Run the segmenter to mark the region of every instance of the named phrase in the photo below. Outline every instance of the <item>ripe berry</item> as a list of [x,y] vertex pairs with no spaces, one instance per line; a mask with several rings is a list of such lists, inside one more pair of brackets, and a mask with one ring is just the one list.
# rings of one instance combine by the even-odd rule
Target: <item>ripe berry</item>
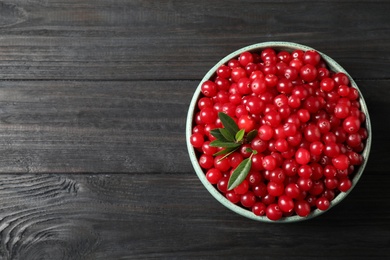
[[204,107],[200,112],[200,117],[201,121],[205,124],[211,124],[215,122],[218,116],[216,112],[213,108],[209,107]]
[[337,87],[341,85],[349,85],[350,83],[348,76],[342,72],[338,72],[333,75],[333,79],[335,82]]
[[263,179],[261,174],[259,173],[261,172],[256,171],[252,171],[248,174],[247,178],[246,178],[249,183],[249,185],[253,187],[254,186],[259,184],[262,180]]
[[352,186],[352,181],[347,178],[345,178],[341,180],[340,181],[338,188],[339,190],[343,192],[347,192]]
[[251,93],[251,84],[250,79],[246,77],[241,77],[243,78],[238,79],[237,86],[237,88],[240,94],[242,95],[246,95]]
[[335,83],[333,79],[331,78],[325,78],[321,80],[320,85],[321,90],[325,91],[326,92],[330,92],[335,87]]
[[255,215],[260,216],[264,216],[266,212],[266,205],[264,203],[260,202],[256,202],[252,207],[252,211]]
[[251,84],[251,88],[252,92],[258,95],[264,93],[267,89],[266,79],[262,78],[257,78],[253,80]]
[[279,183],[271,181],[267,184],[267,190],[270,195],[275,197],[280,196],[284,193],[284,185],[281,183]]
[[286,176],[284,172],[281,168],[277,168],[271,171],[270,170],[270,174],[269,178],[270,182],[274,182],[279,184],[283,184],[284,180],[285,180]]
[[221,159],[223,158],[222,155],[219,155],[214,158],[214,167],[222,172],[226,172],[227,171],[231,168],[229,160]]
[[237,186],[237,187],[233,189],[236,194],[245,194],[249,189],[249,184],[247,180],[243,180],[243,182]]
[[272,127],[268,125],[263,125],[259,128],[258,132],[259,138],[266,141],[270,140],[273,137],[274,131]]
[[279,197],[278,201],[278,205],[281,211],[288,213],[292,212],[294,208],[294,204],[293,199],[286,195],[283,195]]
[[[189,140],[197,154],[200,167],[204,170],[206,179],[231,202],[252,211],[254,215],[261,216],[266,215],[271,221],[294,215],[307,217],[313,209],[328,210],[332,200],[341,192],[346,192],[351,189],[355,169],[365,161],[362,155],[369,132],[364,126],[366,119],[359,102],[359,91],[351,85],[348,77],[345,73],[331,71],[318,52],[297,50],[290,52],[267,48],[259,52],[245,52],[217,68],[215,77],[203,82],[201,86],[201,92],[194,115],[194,126]],[[240,141],[233,141],[240,144],[238,149],[225,155],[214,155],[226,148],[210,146],[211,142],[217,139],[233,139],[238,137],[228,136],[228,131],[223,138],[212,135],[214,129],[226,127],[218,116],[218,112],[223,112],[235,121],[239,129],[245,129],[245,134]],[[231,175],[245,158],[251,158],[251,168],[243,182],[232,190],[227,190],[228,182]],[[259,133],[249,140],[246,134],[256,129]]]
[[212,184],[217,184],[218,182],[223,176],[220,170],[216,169],[217,168],[212,168],[207,171],[206,176],[207,180]]
[[321,197],[316,200],[316,204],[317,208],[323,211],[327,210],[330,206],[330,203],[328,199],[324,197]]
[[318,141],[315,141],[310,144],[310,151],[312,155],[314,155],[318,156],[322,154],[324,148],[324,144],[322,142]]
[[[212,155],[216,153],[217,153],[218,149],[217,147],[210,146],[210,141],[206,141],[206,143],[205,141],[201,147],[203,152],[203,153],[208,155]],[[203,139],[203,134],[202,137]]]
[[303,200],[300,200],[295,203],[294,210],[296,213],[298,215],[302,217],[307,217],[310,213],[311,209],[309,203],[307,201]]
[[360,121],[357,117],[353,116],[348,116],[350,117],[345,118],[343,122],[343,128],[345,131],[346,132],[350,134],[358,132],[358,131],[360,127]]
[[280,219],[283,215],[283,214],[278,204],[273,203],[273,204],[268,205],[266,209],[266,216],[271,220],[275,221]]
[[240,64],[245,67],[248,64],[253,62],[253,57],[251,53],[247,51],[242,53],[241,53],[238,60],[239,60]]
[[305,52],[303,56],[303,62],[306,64],[310,64],[314,66],[315,66],[320,62],[321,58],[320,54],[316,51],[314,50],[309,50]]
[[220,192],[225,193],[227,192],[228,185],[228,181],[229,179],[227,176],[225,177],[220,178],[217,184],[217,187]]
[[299,194],[300,196],[300,191],[299,186],[295,183],[290,183],[286,185],[285,190],[285,194],[291,198],[294,199],[298,198]]
[[318,73],[316,67],[310,64],[306,64],[300,68],[300,70],[299,74],[302,79],[306,82],[311,82],[315,80],[317,76]]
[[281,117],[279,113],[276,111],[272,110],[268,112],[264,115],[265,122],[270,126],[273,127],[275,127],[279,125],[281,121]]
[[312,188],[313,184],[313,181],[309,178],[304,178],[300,177],[297,181],[298,186],[300,189],[300,190],[304,191],[308,191]]
[[259,114],[264,110],[265,106],[265,105],[262,100],[259,97],[255,96],[251,96],[253,97],[249,97],[247,102],[246,105],[246,109],[247,109],[249,113],[254,114]]
[[231,203],[236,204],[240,201],[241,195],[236,193],[233,191],[227,191],[225,194],[226,197]]
[[295,156],[296,162],[299,164],[304,165],[308,163],[309,163],[310,159],[310,153],[307,149],[303,148],[300,148],[296,151]]
[[193,133],[190,138],[190,143],[191,143],[193,147],[198,148],[202,147],[202,146],[204,143],[204,138],[203,134],[199,133]]
[[254,129],[255,127],[255,122],[253,118],[249,115],[242,115],[238,120],[237,124],[240,129],[245,129],[245,132],[248,133]]
[[235,67],[233,68],[232,69],[231,73],[231,77],[233,81],[234,82],[238,82],[241,78],[245,78],[247,76],[246,73],[245,69],[241,67]]
[[332,159],[332,163],[336,169],[341,170],[346,170],[348,168],[349,164],[349,159],[346,155],[342,154],[340,154]]
[[202,168],[207,169],[209,169],[213,167],[214,165],[214,160],[213,156],[204,154],[202,154],[199,159],[199,164]]
[[268,155],[263,158],[263,162],[262,162],[264,169],[269,170],[273,170],[276,168],[277,162],[276,160],[273,156],[269,155]]
[[217,72],[216,72],[219,77],[226,79],[230,77],[231,73],[231,69],[230,67],[225,65],[221,65],[217,70]]
[[216,84],[212,81],[211,80],[207,80],[202,84],[201,89],[202,94],[207,97],[214,97],[217,93],[218,89]]
[[256,201],[256,197],[252,191],[248,191],[248,192],[242,195],[240,199],[241,204],[245,207],[250,208],[254,205]]

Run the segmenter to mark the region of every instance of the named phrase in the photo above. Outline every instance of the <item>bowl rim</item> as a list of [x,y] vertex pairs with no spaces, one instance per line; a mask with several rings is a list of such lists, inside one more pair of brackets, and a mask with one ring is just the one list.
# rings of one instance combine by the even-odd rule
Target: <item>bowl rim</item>
[[[366,166],[370,152],[372,140],[371,122],[366,103],[360,90],[353,78],[349,74],[341,65],[327,55],[311,47],[293,42],[281,41],[268,41],[266,42],[258,43],[247,46],[234,51],[223,58],[212,67],[205,75],[198,85],[192,97],[187,115],[186,124],[186,140],[187,148],[191,162],[198,177],[203,185],[214,198],[227,208],[240,215],[250,219],[262,222],[275,223],[286,223],[297,222],[311,219],[320,215],[328,211],[338,204],[351,192],[358,182]],[[273,221],[264,216],[257,216],[247,209],[232,203],[224,196],[206,179],[205,173],[198,163],[195,150],[190,143],[190,137],[192,133],[193,123],[193,117],[201,91],[201,86],[204,82],[213,77],[220,66],[227,63],[230,59],[238,57],[242,52],[249,51],[258,51],[266,48],[272,48],[279,51],[284,50],[290,52],[297,49],[305,51],[310,50],[316,50],[321,56],[332,71],[345,73],[348,77],[350,81],[350,85],[357,89],[359,93],[359,102],[362,110],[366,115],[365,126],[368,132],[368,136],[365,147],[361,154],[364,159],[358,170],[352,180],[352,187],[346,192],[340,192],[330,203],[330,207],[324,211],[317,209],[313,210],[308,216],[302,217],[295,215],[288,217],[283,217],[277,221]]]

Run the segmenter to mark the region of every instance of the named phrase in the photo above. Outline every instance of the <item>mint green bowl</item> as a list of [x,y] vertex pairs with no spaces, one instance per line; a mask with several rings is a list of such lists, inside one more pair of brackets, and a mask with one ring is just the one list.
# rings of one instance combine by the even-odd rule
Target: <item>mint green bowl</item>
[[330,69],[335,72],[343,72],[349,77],[351,85],[359,91],[360,97],[359,101],[361,106],[361,110],[365,113],[366,117],[365,126],[368,132],[368,137],[362,155],[364,159],[363,163],[356,171],[355,175],[352,180],[352,187],[346,192],[341,192],[331,201],[329,209],[325,211],[317,209],[313,211],[306,217],[302,217],[295,215],[288,217],[284,217],[277,221],[270,220],[265,216],[256,216],[251,211],[240,206],[232,203],[211,184],[206,180],[205,173],[198,163],[198,159],[195,151],[190,142],[190,138],[192,131],[194,119],[193,119],[197,106],[197,102],[201,93],[201,84],[214,76],[217,70],[222,64],[226,64],[230,59],[238,57],[242,52],[249,51],[260,51],[266,48],[272,48],[279,51],[284,50],[290,52],[294,50],[314,50],[313,48],[300,44],[289,42],[282,42],[276,41],[274,42],[265,42],[251,45],[240,49],[228,55],[218,62],[215,66],[210,69],[201,81],[196,89],[191,101],[188,112],[186,124],[186,141],[189,155],[191,162],[198,177],[204,186],[214,198],[227,208],[238,214],[250,219],[261,222],[284,223],[296,222],[311,219],[320,215],[328,211],[343,200],[352,190],[356,185],[360,178],[366,166],[370,151],[372,139],[372,135],[370,119],[366,104],[362,94],[356,83],[341,65],[328,56],[318,51]]

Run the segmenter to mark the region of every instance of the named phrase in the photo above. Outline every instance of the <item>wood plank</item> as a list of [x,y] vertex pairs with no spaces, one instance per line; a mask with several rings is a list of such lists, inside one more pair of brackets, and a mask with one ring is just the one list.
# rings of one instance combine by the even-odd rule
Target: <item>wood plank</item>
[[226,209],[212,198],[206,191],[193,173],[171,174],[145,174],[73,175],[69,174],[21,175],[0,175],[0,259],[148,259],[152,258],[165,259],[221,259],[221,257],[261,257],[267,259],[303,259],[324,258],[385,259],[390,253],[390,230],[382,227],[388,223],[390,214],[390,193],[371,192],[375,190],[386,190],[390,176],[370,171],[361,181],[344,201],[320,217],[300,223],[284,225],[259,223],[242,217]]
[[2,82],[0,90],[0,150],[1,172],[141,172],[167,172],[179,169],[188,169],[189,165],[185,150],[185,118],[195,82],[184,81],[156,82],[48,82],[29,82]]
[[390,54],[386,51],[390,42],[390,35],[388,25],[389,1],[357,2],[353,4],[353,11],[344,12],[350,7],[350,1],[318,1],[314,3],[310,1],[224,1],[224,5],[212,4],[207,1],[126,1],[94,0],[76,1],[17,0],[10,3],[2,3],[0,26],[0,67],[3,79],[23,79],[28,80],[49,79],[132,80],[165,79],[199,79],[219,60],[236,49],[259,42],[276,40],[291,41],[309,45],[331,56],[347,69],[353,76],[360,79],[377,78],[388,78]]
[[[24,81],[20,82],[7,81],[0,84],[0,173],[51,173],[58,172],[62,173],[133,172],[188,172],[192,170],[188,157],[185,142],[185,126],[188,107],[198,81],[158,81],[124,82]],[[369,108],[374,130],[374,141],[368,167],[376,171],[387,171],[386,162],[387,147],[379,144],[388,143],[388,122],[382,120],[390,113],[388,79],[378,81],[358,81]],[[380,121],[384,126],[378,125]]]

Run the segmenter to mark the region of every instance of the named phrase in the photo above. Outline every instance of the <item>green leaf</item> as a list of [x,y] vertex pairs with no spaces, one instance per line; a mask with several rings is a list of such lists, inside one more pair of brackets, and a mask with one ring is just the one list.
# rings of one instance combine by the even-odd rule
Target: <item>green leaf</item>
[[245,130],[243,129],[240,130],[236,133],[235,138],[236,142],[240,142],[243,138],[245,134]]
[[222,123],[225,129],[230,132],[234,137],[239,130],[238,126],[234,120],[229,116],[226,114],[222,112],[220,112],[219,111],[218,116]]
[[213,156],[223,155],[227,155],[227,156],[229,155],[238,149],[240,147],[229,147],[231,148],[226,148],[217,152],[218,153],[213,154]]
[[232,190],[233,189],[242,183],[244,179],[245,179],[251,168],[252,163],[251,158],[252,157],[249,157],[242,161],[233,172],[229,179],[228,184],[228,190]]
[[253,130],[251,131],[247,134],[246,139],[247,142],[251,142],[258,134],[258,131],[257,130]]
[[244,150],[248,153],[252,153],[256,150],[253,150],[249,147],[248,147]]
[[232,148],[236,148],[240,146],[242,144],[231,142],[226,142],[218,140],[215,140],[210,143],[210,146],[217,147]]
[[228,141],[223,135],[220,130],[223,128],[215,128],[217,129],[212,129],[210,132],[211,136],[212,135],[217,139],[221,141],[228,142]]
[[234,142],[235,140],[234,135],[233,135],[226,129],[222,128],[218,129],[220,130],[220,132],[227,141]]

